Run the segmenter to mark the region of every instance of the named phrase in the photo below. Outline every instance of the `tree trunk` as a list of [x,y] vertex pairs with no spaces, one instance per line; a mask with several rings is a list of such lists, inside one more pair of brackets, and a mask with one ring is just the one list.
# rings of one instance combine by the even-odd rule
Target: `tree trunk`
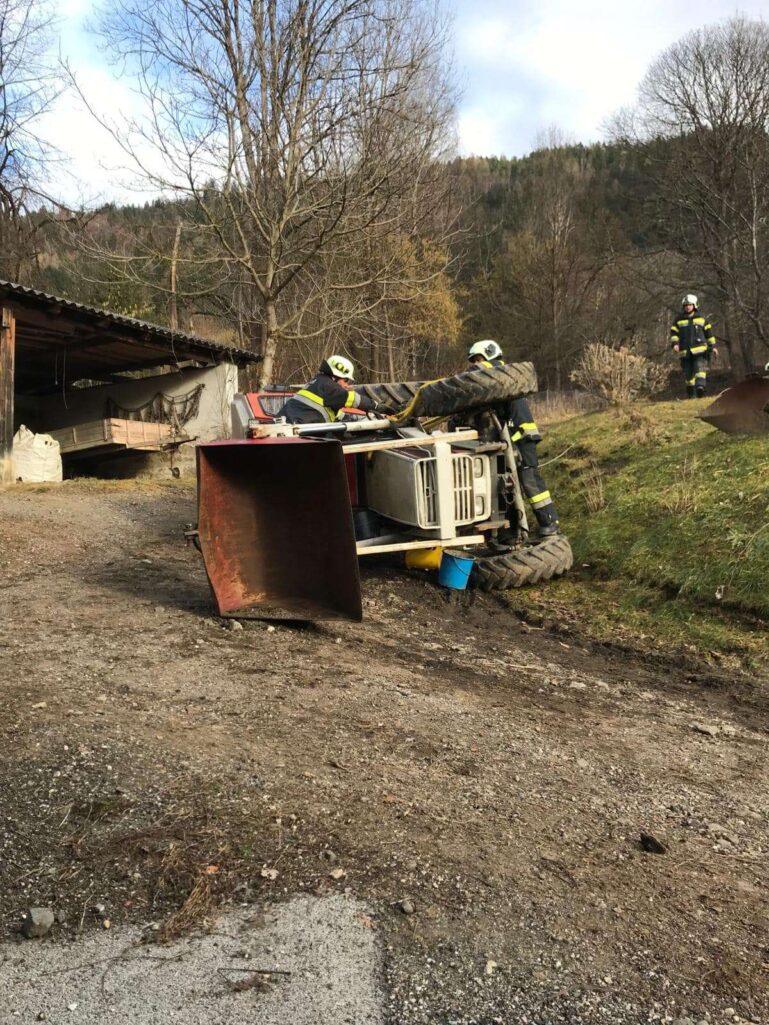
[[388,376],[391,382],[396,381],[396,375],[393,342],[389,328],[389,324],[388,322],[387,341]]
[[180,220],[177,224],[171,258],[170,271],[169,325],[172,331],[176,331],[178,327],[177,284],[177,268],[181,231],[182,226]]
[[15,319],[12,309],[3,307],[2,312],[2,324],[0,328],[0,485],[13,482],[12,459],[14,424],[14,379],[15,357]]
[[750,328],[745,326],[732,304],[727,300],[724,311],[724,323],[725,333],[729,340],[728,347],[733,372],[750,373],[754,367],[754,341],[750,333]]
[[261,361],[259,365],[259,385],[261,389],[273,384],[274,367],[278,341],[278,325],[275,299],[265,299],[264,304],[264,320],[262,326]]
[[746,374],[754,371],[756,366],[755,345],[755,341],[750,333],[750,329],[747,331],[741,331],[740,336],[740,345],[742,357],[743,369]]

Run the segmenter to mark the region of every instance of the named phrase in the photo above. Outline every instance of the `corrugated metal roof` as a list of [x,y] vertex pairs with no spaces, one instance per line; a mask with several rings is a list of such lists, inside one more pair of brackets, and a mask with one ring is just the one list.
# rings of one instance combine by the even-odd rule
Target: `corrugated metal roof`
[[12,282],[0,280],[0,293],[9,298],[15,298],[21,301],[28,301],[41,307],[56,306],[73,312],[84,317],[108,321],[117,327],[146,336],[150,335],[159,341],[166,341],[172,345],[183,345],[192,350],[204,350],[211,354],[218,354],[236,363],[249,363],[258,362],[260,357],[251,351],[207,339],[201,336],[172,330],[164,326],[129,317],[96,307],[92,307]]

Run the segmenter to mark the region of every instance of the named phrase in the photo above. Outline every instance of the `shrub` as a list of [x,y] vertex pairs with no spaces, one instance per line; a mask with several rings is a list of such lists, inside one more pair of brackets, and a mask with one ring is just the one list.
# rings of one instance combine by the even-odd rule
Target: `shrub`
[[586,347],[570,377],[575,384],[615,405],[626,403],[639,396],[654,394],[664,389],[670,375],[670,369],[643,356],[634,353],[625,347],[613,348],[602,343],[591,343]]

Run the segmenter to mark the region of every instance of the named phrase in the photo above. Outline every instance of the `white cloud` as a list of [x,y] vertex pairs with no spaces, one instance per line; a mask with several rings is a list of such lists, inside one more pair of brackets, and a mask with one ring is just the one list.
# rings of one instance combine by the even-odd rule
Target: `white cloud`
[[118,124],[123,115],[138,117],[142,103],[128,81],[118,78],[100,50],[98,39],[88,32],[87,23],[100,6],[93,0],[56,0],[54,7],[57,30],[49,57],[52,64],[63,60],[73,72],[86,103],[73,86],[66,87],[35,128],[58,154],[52,163],[45,189],[49,195],[73,206],[98,204],[107,201],[140,203],[152,198],[155,193],[141,188],[129,166],[130,160],[112,134],[101,125],[88,109],[89,104],[99,117],[112,124]]
[[[467,81],[466,98],[460,109],[458,130],[462,153],[520,155],[534,146],[538,133],[555,123],[569,136],[585,141],[601,138],[603,121],[620,106],[632,102],[638,82],[654,56],[690,29],[734,14],[733,0],[700,0],[696,6],[687,0],[486,0],[444,0],[457,7],[456,46],[458,61]],[[43,123],[46,136],[69,158],[65,167],[57,167],[50,187],[70,202],[100,198],[142,203],[152,194],[131,189],[126,157],[112,137],[95,122],[75,93],[62,96]],[[139,115],[140,103],[128,82],[117,79],[85,26],[98,7],[95,0],[56,0],[62,37],[57,42],[76,73],[84,92],[100,113],[115,121],[121,113]],[[740,0],[740,11],[758,17],[765,13],[766,0]]]
[[[61,156],[54,168],[48,191],[53,195],[73,205],[91,205],[110,200],[139,203],[152,197],[152,193],[141,189],[129,166],[129,158],[113,135],[90,112],[87,105],[75,89],[71,88],[61,95],[42,121],[41,132]],[[127,84],[113,77],[108,70],[83,63],[77,71],[78,85],[84,96],[97,114],[108,119],[108,123],[117,123],[121,115],[138,113],[138,100]]]
[[92,13],[96,8],[92,0],[59,0],[56,5],[58,18],[69,19],[81,18]]
[[500,127],[496,119],[484,109],[476,105],[460,112],[458,123],[458,132],[463,152],[468,155],[487,155],[494,152],[493,148],[500,135]]
[[[655,56],[691,29],[734,14],[731,0],[702,0],[696,7],[687,0],[626,0],[622,3],[594,0],[458,0],[457,49],[468,79],[468,107],[488,110],[500,133],[490,139],[490,152],[522,153],[533,144],[533,131],[555,122],[568,133],[585,141],[601,137],[603,121],[619,107],[633,102],[639,81]],[[493,115],[502,107],[510,109],[509,93],[524,98],[516,117],[505,119]],[[743,0],[739,8],[749,16],[761,17],[766,11],[764,0]],[[476,151],[472,128],[467,136],[462,129],[467,119],[460,118],[460,141],[463,152]]]

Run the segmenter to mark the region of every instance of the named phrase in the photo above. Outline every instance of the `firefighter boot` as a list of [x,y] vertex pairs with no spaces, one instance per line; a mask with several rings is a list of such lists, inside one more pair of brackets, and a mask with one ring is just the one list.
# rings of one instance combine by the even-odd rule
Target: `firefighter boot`
[[560,528],[557,514],[552,501],[534,510],[539,527],[539,536],[543,538],[555,535],[560,532]]

